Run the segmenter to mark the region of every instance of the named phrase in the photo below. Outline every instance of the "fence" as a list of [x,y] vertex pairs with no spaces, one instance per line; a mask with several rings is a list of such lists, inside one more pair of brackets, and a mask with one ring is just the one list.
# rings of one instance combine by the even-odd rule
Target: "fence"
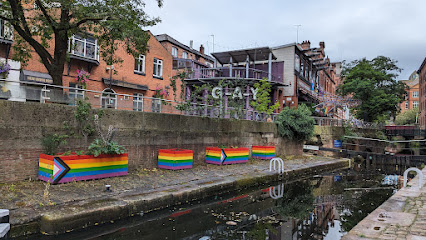
[[315,124],[321,126],[341,126],[339,127],[348,126],[357,128],[376,129],[384,129],[385,127],[383,124],[366,122],[359,120],[353,120],[337,119],[325,117],[313,117],[315,121]]
[[[52,103],[68,105],[75,105],[78,99],[85,99],[91,104],[92,108],[109,108],[121,110],[162,113],[183,115],[198,116],[217,118],[228,118],[243,119],[257,121],[273,121],[277,114],[267,114],[248,109],[237,109],[230,107],[216,106],[196,103],[186,104],[176,101],[158,98],[147,97],[140,93],[135,93],[131,95],[116,93],[112,90],[97,91],[80,88],[60,86],[40,83],[23,81],[17,82],[0,79],[0,100],[21,101],[47,103]],[[185,106],[185,108],[179,108],[179,106]]]

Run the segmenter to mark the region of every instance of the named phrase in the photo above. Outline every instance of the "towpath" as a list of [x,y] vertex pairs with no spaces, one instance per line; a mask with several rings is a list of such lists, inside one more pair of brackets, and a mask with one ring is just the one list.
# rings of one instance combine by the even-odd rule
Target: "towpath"
[[[419,174],[414,179],[409,182],[406,187],[401,189],[379,207],[371,213],[354,227],[348,234],[344,236],[343,240],[362,239],[391,239],[426,240],[426,186],[424,186],[420,189],[417,188],[419,181]],[[426,183],[426,168],[422,169],[423,177],[423,183]]]

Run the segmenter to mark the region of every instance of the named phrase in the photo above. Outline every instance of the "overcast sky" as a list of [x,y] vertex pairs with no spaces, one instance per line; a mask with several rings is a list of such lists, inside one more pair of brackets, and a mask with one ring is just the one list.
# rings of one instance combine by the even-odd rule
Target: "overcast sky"
[[355,1],[333,0],[301,0],[297,1],[269,0],[165,0],[162,8],[157,7],[154,0],[146,0],[146,10],[149,15],[161,17],[162,22],[149,29],[155,34],[166,33],[184,44],[189,45],[190,40],[194,40],[194,48],[198,49],[200,44],[204,45],[207,53],[213,52],[213,34],[214,36],[214,52],[265,46],[272,47],[289,43],[296,42],[297,34],[296,25],[301,25],[299,29],[299,42],[310,40],[312,47],[317,47],[320,41],[325,41],[326,53],[330,57],[331,61],[352,60],[365,57],[370,59],[380,55],[391,57],[399,62],[399,67],[404,69],[400,75],[399,79],[407,79],[412,72],[418,69],[426,55],[426,0],[361,0]]

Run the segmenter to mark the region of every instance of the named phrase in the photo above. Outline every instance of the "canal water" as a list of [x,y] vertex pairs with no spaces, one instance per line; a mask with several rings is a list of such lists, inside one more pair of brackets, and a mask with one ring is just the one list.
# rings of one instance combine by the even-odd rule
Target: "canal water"
[[105,225],[99,226],[54,237],[44,236],[31,236],[31,239],[69,239],[144,240],[176,239],[195,240],[222,239],[252,239],[256,240],[301,239],[323,239],[338,240],[368,214],[380,205],[392,195],[395,187],[391,185],[383,185],[384,176],[376,173],[362,174],[348,170],[340,172],[333,172],[295,181],[283,181],[246,190],[213,197],[202,201],[151,213],[140,213],[136,216]]

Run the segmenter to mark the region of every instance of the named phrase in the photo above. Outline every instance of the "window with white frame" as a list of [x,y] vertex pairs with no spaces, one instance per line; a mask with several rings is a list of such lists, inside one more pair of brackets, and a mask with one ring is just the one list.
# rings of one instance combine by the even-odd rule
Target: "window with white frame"
[[412,94],[413,99],[414,98],[418,98],[419,94],[418,91],[413,91]]
[[187,52],[183,52],[182,54],[182,58],[185,59],[189,58],[188,57],[188,53]]
[[86,38],[81,35],[75,34],[77,35],[74,35],[70,38],[69,51],[71,54],[91,59],[98,60],[99,57],[98,52],[98,43],[96,38],[88,36]]
[[9,39],[7,40],[12,40],[13,36],[12,26],[7,22],[4,20],[0,19],[0,38]]
[[412,108],[417,108],[418,106],[418,101],[413,101],[412,106],[414,107]]
[[172,47],[172,55],[173,57],[177,57],[178,55],[178,49],[176,47]]
[[101,107],[104,108],[116,108],[117,106],[117,98],[115,93],[114,90],[110,89],[111,88],[107,88],[103,90],[101,100]]
[[405,103],[405,109],[409,109],[409,102],[407,100]]
[[133,110],[136,111],[143,111],[143,94],[139,93],[134,93],[133,96]]
[[159,59],[155,58],[154,57],[153,70],[153,76],[156,77],[160,78],[162,77],[163,69],[163,61]]
[[142,55],[142,54],[136,59],[135,60],[135,66],[134,71],[140,73],[145,73],[145,55]]
[[78,85],[80,84],[73,83],[69,83],[69,88],[70,86],[68,97],[69,95],[70,100],[70,104],[73,105],[74,105],[76,100],[79,99],[84,99],[84,93],[83,86]]

